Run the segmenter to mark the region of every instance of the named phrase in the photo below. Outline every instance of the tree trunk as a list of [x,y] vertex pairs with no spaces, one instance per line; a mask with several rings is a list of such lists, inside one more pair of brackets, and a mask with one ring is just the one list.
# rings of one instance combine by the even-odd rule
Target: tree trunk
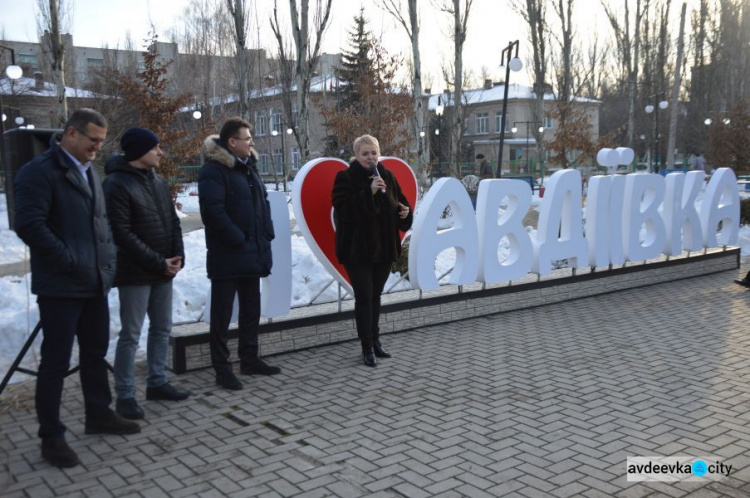
[[235,55],[238,89],[238,96],[239,114],[242,119],[249,120],[248,92],[249,88],[248,79],[249,68],[246,44],[246,33],[247,29],[246,16],[246,4],[245,0],[227,0],[227,4],[230,14],[232,15],[234,27]]
[[[678,102],[681,83],[681,71],[684,43],[684,32],[687,4],[683,3],[681,12],[680,27],[677,50],[675,69],[674,81],[671,98],[669,126],[669,133],[667,149],[667,166],[674,165],[674,152],[676,141],[676,135],[678,111],[679,102]],[[655,108],[655,113],[659,110]]]
[[52,72],[56,90],[57,103],[56,108],[56,126],[62,126],[67,120],[68,113],[67,108],[67,101],[65,91],[65,48],[61,38],[60,27],[60,11],[59,0],[49,0],[50,30],[49,34]]

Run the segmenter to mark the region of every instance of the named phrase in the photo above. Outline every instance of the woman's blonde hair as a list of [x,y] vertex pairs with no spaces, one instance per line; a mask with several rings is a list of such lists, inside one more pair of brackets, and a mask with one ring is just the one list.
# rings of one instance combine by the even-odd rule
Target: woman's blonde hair
[[380,155],[380,150],[379,143],[378,139],[370,135],[365,134],[355,139],[353,143],[353,148],[355,155],[358,153],[362,145],[366,144],[375,146]]

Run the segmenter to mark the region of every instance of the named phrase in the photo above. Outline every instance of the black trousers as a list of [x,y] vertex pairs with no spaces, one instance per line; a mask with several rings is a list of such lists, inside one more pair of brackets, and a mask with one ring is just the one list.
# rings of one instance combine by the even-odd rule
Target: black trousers
[[85,299],[38,297],[38,303],[43,335],[35,398],[37,414],[40,426],[39,437],[46,440],[64,439],[66,427],[60,420],[60,407],[65,375],[69,369],[74,337],[78,338],[80,357],[80,379],[84,399],[86,420],[93,420],[107,416],[112,399],[108,378],[106,358],[109,341],[109,312],[107,296]]
[[216,373],[220,375],[231,370],[230,355],[227,344],[229,336],[228,332],[235,295],[238,296],[239,309],[238,324],[238,356],[240,360],[241,366],[246,366],[251,359],[258,357],[258,332],[260,316],[260,279],[256,277],[212,280],[211,288],[210,348],[212,365]]
[[363,265],[357,264],[344,264],[345,268],[348,274],[354,291],[355,305],[355,318],[358,334],[363,350],[371,349],[379,340],[379,319],[381,303],[381,295],[390,273],[391,263],[376,263]]

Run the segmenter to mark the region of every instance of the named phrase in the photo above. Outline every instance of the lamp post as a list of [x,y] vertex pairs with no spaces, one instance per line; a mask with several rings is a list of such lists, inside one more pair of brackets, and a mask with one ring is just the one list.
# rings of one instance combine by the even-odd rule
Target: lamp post
[[441,96],[438,96],[438,104],[436,108],[436,113],[438,120],[438,126],[435,132],[437,138],[438,144],[438,168],[437,175],[439,178],[442,174],[442,141],[440,136],[441,124],[441,119],[444,112],[444,108]]
[[[650,164],[649,166],[650,172],[659,172],[659,161],[658,156],[659,146],[659,123],[658,112],[655,106],[650,103],[645,108],[645,112],[648,114],[654,113],[654,127],[652,143],[653,143],[653,156],[650,160]],[[665,92],[658,92],[647,97],[649,102],[653,101],[655,105],[657,97],[666,97]],[[658,109],[665,109],[669,106],[667,100],[663,100],[658,103]],[[654,171],[653,163],[656,159],[656,171]]]
[[[10,51],[11,57],[11,64],[6,67],[5,72],[10,81],[11,93],[13,86],[13,81],[21,77],[23,73],[22,67],[16,65],[15,56],[15,51],[10,47],[0,44],[0,48]],[[5,108],[2,101],[2,88],[0,88],[0,163],[4,163],[5,158],[4,155],[4,144],[5,122],[8,117],[5,113]]]
[[[505,68],[504,96],[503,97],[503,108],[501,122],[500,139],[498,159],[498,164],[496,174],[497,179],[502,177],[502,169],[503,153],[506,121],[510,71],[518,72],[522,69],[523,65],[518,56],[519,39],[510,43],[503,50],[501,54],[501,60]],[[512,51],[515,46],[515,57],[512,57]]]
[[[282,152],[281,159],[281,163],[283,179],[284,192],[288,191],[287,190],[287,174],[285,158],[286,151],[285,144],[285,140],[284,135],[290,135],[294,132],[291,128],[287,127],[285,133],[281,133],[275,128],[271,131],[271,135],[275,137],[281,135],[281,148]],[[283,119],[282,121],[282,127],[283,125]]]

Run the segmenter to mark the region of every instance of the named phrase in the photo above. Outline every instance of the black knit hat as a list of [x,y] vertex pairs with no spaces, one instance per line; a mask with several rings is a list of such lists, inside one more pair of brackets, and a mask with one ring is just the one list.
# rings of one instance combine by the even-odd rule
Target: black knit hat
[[479,153],[476,155],[476,159],[483,159],[485,158],[484,154],[480,153]]
[[154,133],[147,129],[139,127],[135,127],[126,131],[121,138],[120,143],[126,160],[131,161],[139,159],[151,150],[159,143],[159,139]]

